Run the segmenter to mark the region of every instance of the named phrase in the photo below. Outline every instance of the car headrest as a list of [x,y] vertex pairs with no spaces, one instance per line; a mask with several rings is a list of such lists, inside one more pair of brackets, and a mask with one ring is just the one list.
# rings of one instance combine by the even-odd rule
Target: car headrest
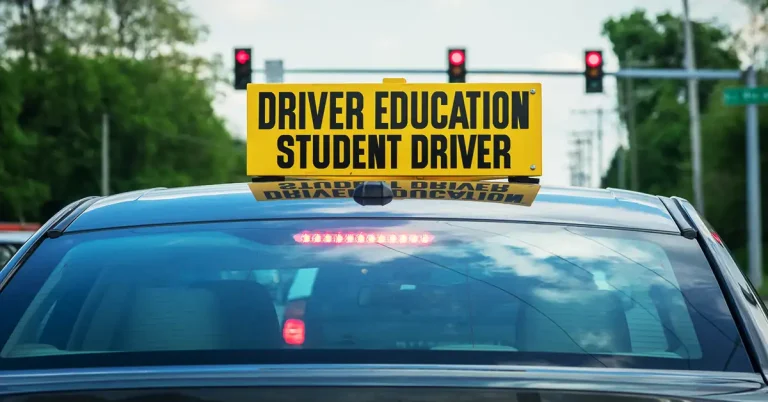
[[136,290],[133,308],[130,311],[121,335],[122,341],[121,350],[130,351],[175,350],[196,350],[219,349],[226,344],[218,310],[219,302],[213,292],[203,289],[161,288],[141,288]]
[[265,287],[253,280],[217,280],[196,282],[191,286],[212,292],[220,302],[220,308],[218,312],[223,326],[227,334],[227,349],[273,349],[279,347],[282,341],[279,321],[275,310],[275,306],[269,293]]
[[540,288],[534,290],[525,300],[529,305],[521,304],[517,328],[518,334],[518,348],[522,351],[576,353],[596,353],[605,352],[616,353],[631,352],[631,340],[623,305],[617,292],[606,290],[585,290]]

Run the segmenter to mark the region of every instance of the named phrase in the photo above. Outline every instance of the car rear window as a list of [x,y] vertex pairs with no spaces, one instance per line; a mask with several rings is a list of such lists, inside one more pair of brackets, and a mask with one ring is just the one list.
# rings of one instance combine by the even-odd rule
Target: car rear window
[[753,372],[733,319],[711,269],[697,242],[676,235],[605,229],[495,222],[335,219],[199,224],[69,233],[55,239],[46,239],[0,292],[0,369],[179,364],[346,362],[385,363],[517,364],[707,370]]

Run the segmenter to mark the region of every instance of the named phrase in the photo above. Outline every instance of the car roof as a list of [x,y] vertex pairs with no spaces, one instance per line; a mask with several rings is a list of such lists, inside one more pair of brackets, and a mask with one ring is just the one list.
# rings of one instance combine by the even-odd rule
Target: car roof
[[152,225],[250,220],[302,219],[313,218],[382,218],[458,219],[513,221],[597,226],[674,233],[679,234],[680,230],[659,197],[624,190],[542,186],[531,206],[510,205],[490,202],[455,200],[396,199],[384,206],[362,206],[350,198],[301,199],[274,201],[257,201],[247,183],[214,185],[137,191],[100,198],[93,203],[67,227],[66,232]]

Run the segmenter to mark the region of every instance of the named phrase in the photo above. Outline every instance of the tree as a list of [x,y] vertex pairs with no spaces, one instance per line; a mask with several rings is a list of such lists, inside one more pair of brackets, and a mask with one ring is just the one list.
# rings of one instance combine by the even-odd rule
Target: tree
[[750,21],[735,33],[733,37],[735,45],[745,57],[748,64],[758,66],[764,66],[766,62],[766,50],[768,47],[768,14],[768,0],[736,0],[736,2],[746,7],[750,15]]
[[245,172],[244,143],[233,140],[212,107],[215,85],[221,78],[221,57],[205,60],[185,50],[205,35],[206,30],[179,0],[61,0],[42,3],[29,0],[0,0],[0,14],[7,17],[0,25],[0,46],[7,50],[0,58],[0,220],[45,220],[68,202],[100,192],[101,115],[106,112],[110,117],[111,189],[113,193],[160,186],[182,186],[242,180]]
[[[700,81],[700,103],[702,107],[702,170],[706,211],[701,211],[733,251],[741,267],[746,267],[746,240],[745,125],[744,108],[724,106],[722,90],[730,86],[744,86],[738,82]],[[634,94],[645,92],[635,106],[638,124],[636,131],[639,157],[640,191],[665,195],[692,196],[688,125],[689,121],[686,104],[685,81],[634,80]],[[681,19],[669,14],[662,14],[650,19],[640,10],[628,15],[606,21],[604,29],[624,67],[634,61],[643,61],[652,67],[682,68],[684,52]],[[695,22],[694,27],[696,63],[699,68],[739,69],[739,54],[750,56],[760,54],[737,39],[743,38],[744,30],[732,32],[713,23]],[[604,185],[617,186],[616,166],[612,165],[605,178]],[[768,135],[767,116],[761,116],[760,135]],[[768,157],[768,146],[761,142],[761,159]],[[758,8],[761,13],[765,11],[765,0]],[[762,174],[763,186],[768,185],[768,178]],[[620,86],[620,99],[624,92]]]
[[18,78],[8,68],[0,67],[0,220],[11,218],[15,220],[35,219],[43,201],[50,196],[47,184],[28,176],[30,172],[35,169],[34,161],[39,138],[39,134],[35,132],[25,132],[20,129],[14,118],[20,114],[23,96]]
[[[675,193],[688,196],[692,191],[683,185],[690,170],[689,156],[688,115],[685,100],[685,80],[662,80],[634,79],[631,86],[633,103],[637,124],[635,136],[637,142],[639,191],[655,193]],[[605,22],[603,32],[613,44],[613,50],[619,59],[621,67],[639,66],[661,68],[683,68],[684,56],[682,19],[665,12],[650,19],[643,11],[637,10],[625,16]],[[693,23],[697,64],[701,68],[738,68],[738,58],[734,50],[722,46],[731,35],[726,29],[711,24]],[[700,84],[700,104],[706,107],[710,102],[716,83],[703,81]],[[626,82],[620,82],[617,100],[623,109],[630,107],[620,100],[626,99]],[[606,183],[615,186],[619,183]]]

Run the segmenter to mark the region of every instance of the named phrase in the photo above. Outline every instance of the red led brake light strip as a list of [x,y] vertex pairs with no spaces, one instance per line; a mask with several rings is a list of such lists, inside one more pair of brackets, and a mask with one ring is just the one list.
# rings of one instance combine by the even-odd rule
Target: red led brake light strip
[[302,244],[389,244],[412,245],[422,245],[431,244],[435,237],[428,233],[364,233],[360,232],[352,233],[328,232],[303,232],[294,235],[293,237],[296,242]]

